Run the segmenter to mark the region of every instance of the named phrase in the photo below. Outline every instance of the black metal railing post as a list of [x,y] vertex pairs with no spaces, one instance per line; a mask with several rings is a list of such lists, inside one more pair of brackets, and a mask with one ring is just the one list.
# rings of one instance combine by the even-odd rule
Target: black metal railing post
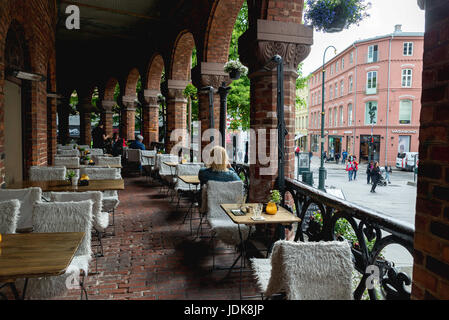
[[231,88],[232,87],[226,87],[226,83],[222,82],[221,86],[218,89],[218,90],[220,97],[220,124],[219,128],[221,136],[221,146],[226,149],[226,133],[227,111],[227,97]]

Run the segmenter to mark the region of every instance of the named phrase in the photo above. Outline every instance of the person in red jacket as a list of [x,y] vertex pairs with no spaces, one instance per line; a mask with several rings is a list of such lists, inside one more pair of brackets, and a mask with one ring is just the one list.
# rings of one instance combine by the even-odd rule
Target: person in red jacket
[[348,173],[349,182],[350,181],[352,181],[354,167],[353,169],[353,162],[351,160],[347,160],[346,167],[346,169],[345,169]]
[[356,179],[358,168],[358,161],[357,163],[356,158],[357,157],[353,156],[353,162],[352,160],[353,170],[353,180],[357,180]]

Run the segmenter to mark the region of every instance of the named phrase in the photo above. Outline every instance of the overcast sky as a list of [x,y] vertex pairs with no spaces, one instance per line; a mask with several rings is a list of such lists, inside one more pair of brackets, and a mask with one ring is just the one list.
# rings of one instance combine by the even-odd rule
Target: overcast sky
[[[304,61],[303,74],[307,75],[322,65],[324,49],[331,44],[337,48],[337,53],[339,53],[358,40],[393,33],[395,24],[401,24],[403,32],[424,32],[425,12],[418,7],[416,0],[370,0],[372,5],[368,12],[370,16],[362,21],[359,26],[353,26],[338,33],[326,33],[314,31],[313,38],[314,43],[310,54]],[[326,61],[330,60],[334,55],[332,50],[328,50],[326,54]]]

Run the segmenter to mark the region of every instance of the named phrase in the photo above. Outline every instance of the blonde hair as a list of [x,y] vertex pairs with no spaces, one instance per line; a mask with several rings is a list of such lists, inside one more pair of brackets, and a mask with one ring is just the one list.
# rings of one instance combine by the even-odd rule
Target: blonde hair
[[216,147],[213,147],[210,153],[210,159],[209,168],[210,168],[214,171],[227,171],[228,159],[227,153],[225,149],[223,147],[219,146],[214,146]]

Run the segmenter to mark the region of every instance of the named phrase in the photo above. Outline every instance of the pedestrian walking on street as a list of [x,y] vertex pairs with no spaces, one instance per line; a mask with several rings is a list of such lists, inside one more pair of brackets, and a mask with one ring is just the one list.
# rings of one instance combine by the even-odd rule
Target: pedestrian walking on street
[[370,192],[374,193],[380,178],[380,170],[378,162],[376,161],[374,164],[373,168],[371,173],[372,187]]
[[344,165],[348,156],[348,152],[347,152],[344,150],[343,149],[342,156],[342,162]]
[[349,181],[352,181],[353,173],[353,165],[352,161],[348,160],[346,164],[346,169],[345,169],[348,173],[348,177]]
[[370,184],[371,177],[371,173],[374,165],[373,162],[374,161],[370,161],[367,166],[366,172],[367,178],[367,184]]
[[352,163],[353,167],[353,180],[356,180],[357,173],[358,169],[358,163],[355,158],[355,157],[354,155]]
[[392,173],[392,169],[390,165],[389,167],[386,162],[385,168],[386,176],[386,178],[385,178],[389,185],[390,183],[391,185],[390,177],[390,173]]
[[339,164],[340,154],[341,153],[339,153],[335,154],[336,165],[337,164]]

